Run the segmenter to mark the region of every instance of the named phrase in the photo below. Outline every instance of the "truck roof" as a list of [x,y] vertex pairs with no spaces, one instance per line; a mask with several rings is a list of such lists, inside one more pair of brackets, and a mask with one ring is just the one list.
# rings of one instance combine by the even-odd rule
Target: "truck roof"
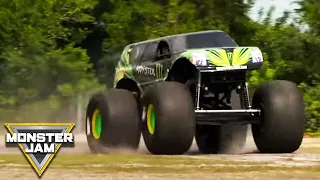
[[185,36],[184,37],[191,35],[204,34],[210,34],[219,32],[221,33],[225,33],[224,31],[218,30],[208,30],[206,31],[202,31],[194,32],[184,33],[172,35],[165,36],[161,37],[148,40],[142,41],[136,43],[128,44],[131,45],[137,45],[151,42],[156,41],[162,40],[164,39],[168,39],[178,37],[180,36],[181,37]]

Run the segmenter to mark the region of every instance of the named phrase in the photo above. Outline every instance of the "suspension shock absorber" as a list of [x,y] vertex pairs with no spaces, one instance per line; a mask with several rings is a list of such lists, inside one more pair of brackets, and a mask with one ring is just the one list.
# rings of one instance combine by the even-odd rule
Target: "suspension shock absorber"
[[246,82],[242,82],[244,83],[241,83],[240,87],[241,87],[239,95],[240,97],[241,107],[242,109],[246,109],[250,108],[250,103],[248,89],[248,83]]
[[196,97],[195,99],[196,103],[195,101],[196,106],[196,110],[200,110],[200,99],[201,83],[201,73],[202,72],[198,71],[197,76],[196,92]]

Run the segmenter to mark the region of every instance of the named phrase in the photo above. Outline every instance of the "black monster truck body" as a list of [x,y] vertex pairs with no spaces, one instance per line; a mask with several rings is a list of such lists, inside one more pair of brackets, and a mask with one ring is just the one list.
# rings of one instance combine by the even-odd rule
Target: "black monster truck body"
[[[114,89],[123,89],[134,94],[137,102],[134,106],[135,110],[129,109],[123,111],[138,111],[139,117],[134,112],[127,118],[135,116],[135,121],[144,122],[142,127],[137,124],[129,137],[135,134],[137,138],[141,129],[148,150],[154,154],[180,154],[186,152],[190,146],[194,136],[201,153],[230,153],[239,151],[245,144],[247,125],[251,124],[255,142],[261,152],[292,152],[299,148],[303,134],[303,103],[301,94],[294,83],[283,81],[268,82],[258,88],[254,94],[251,107],[246,78],[247,72],[251,70],[259,70],[263,64],[263,58],[262,53],[258,47],[239,47],[235,41],[227,34],[221,31],[203,31],[192,33],[182,34],[131,44],[125,47],[117,66],[115,75],[114,84]],[[104,118],[108,121],[117,117],[105,113]],[[93,109],[88,106],[87,117],[91,118]],[[102,140],[110,145],[111,140]],[[128,138],[121,143],[128,144]],[[134,147],[140,141],[136,138]],[[276,139],[280,136],[284,137],[278,141]],[[105,127],[106,131],[111,127]],[[92,126],[89,121],[88,126]]]
[[[260,49],[256,47],[239,47],[230,36],[221,31],[205,31],[203,32],[191,33],[165,37],[160,39],[132,44],[126,47],[116,68],[115,83],[115,87],[127,89],[142,93],[148,85],[162,81],[177,81],[188,85],[194,99],[197,117],[197,123],[214,125],[228,123],[240,123],[245,124],[258,122],[257,118],[253,117],[261,111],[251,109],[248,97],[248,92],[246,82],[246,74],[247,70],[259,69],[262,65],[263,59]],[[240,96],[241,108],[233,111],[231,106],[232,90],[236,90]],[[132,81],[126,84],[122,81]]]

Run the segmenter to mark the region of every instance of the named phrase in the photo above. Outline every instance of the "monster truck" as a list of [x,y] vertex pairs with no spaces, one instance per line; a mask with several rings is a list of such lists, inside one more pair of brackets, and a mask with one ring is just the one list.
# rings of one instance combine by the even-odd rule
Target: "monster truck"
[[261,50],[257,47],[239,47],[235,41],[226,33],[222,31],[203,31],[191,33],[174,35],[136,43],[126,46],[115,69],[114,87],[108,91],[95,94],[90,99],[87,108],[86,128],[88,144],[93,153],[104,153],[108,148],[124,147],[137,149],[142,135],[148,150],[153,154],[184,154],[190,147],[195,137],[200,153],[234,153],[245,145],[248,125],[250,124],[254,140],[259,151],[263,153],[292,153],[300,147],[304,132],[304,105],[302,94],[293,82],[278,80],[266,82],[258,87],[250,99],[246,77],[248,71],[261,69],[263,62],[263,56]]

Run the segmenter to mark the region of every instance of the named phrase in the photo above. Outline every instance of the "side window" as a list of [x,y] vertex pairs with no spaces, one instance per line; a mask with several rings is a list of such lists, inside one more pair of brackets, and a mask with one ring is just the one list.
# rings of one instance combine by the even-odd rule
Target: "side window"
[[150,42],[146,44],[141,57],[141,62],[139,63],[152,62],[155,60],[157,47],[158,46],[158,42],[154,41],[153,41],[151,42]]
[[156,54],[156,58],[155,60],[157,61],[170,58],[171,57],[171,53],[168,43],[165,41],[160,41],[157,48]]

